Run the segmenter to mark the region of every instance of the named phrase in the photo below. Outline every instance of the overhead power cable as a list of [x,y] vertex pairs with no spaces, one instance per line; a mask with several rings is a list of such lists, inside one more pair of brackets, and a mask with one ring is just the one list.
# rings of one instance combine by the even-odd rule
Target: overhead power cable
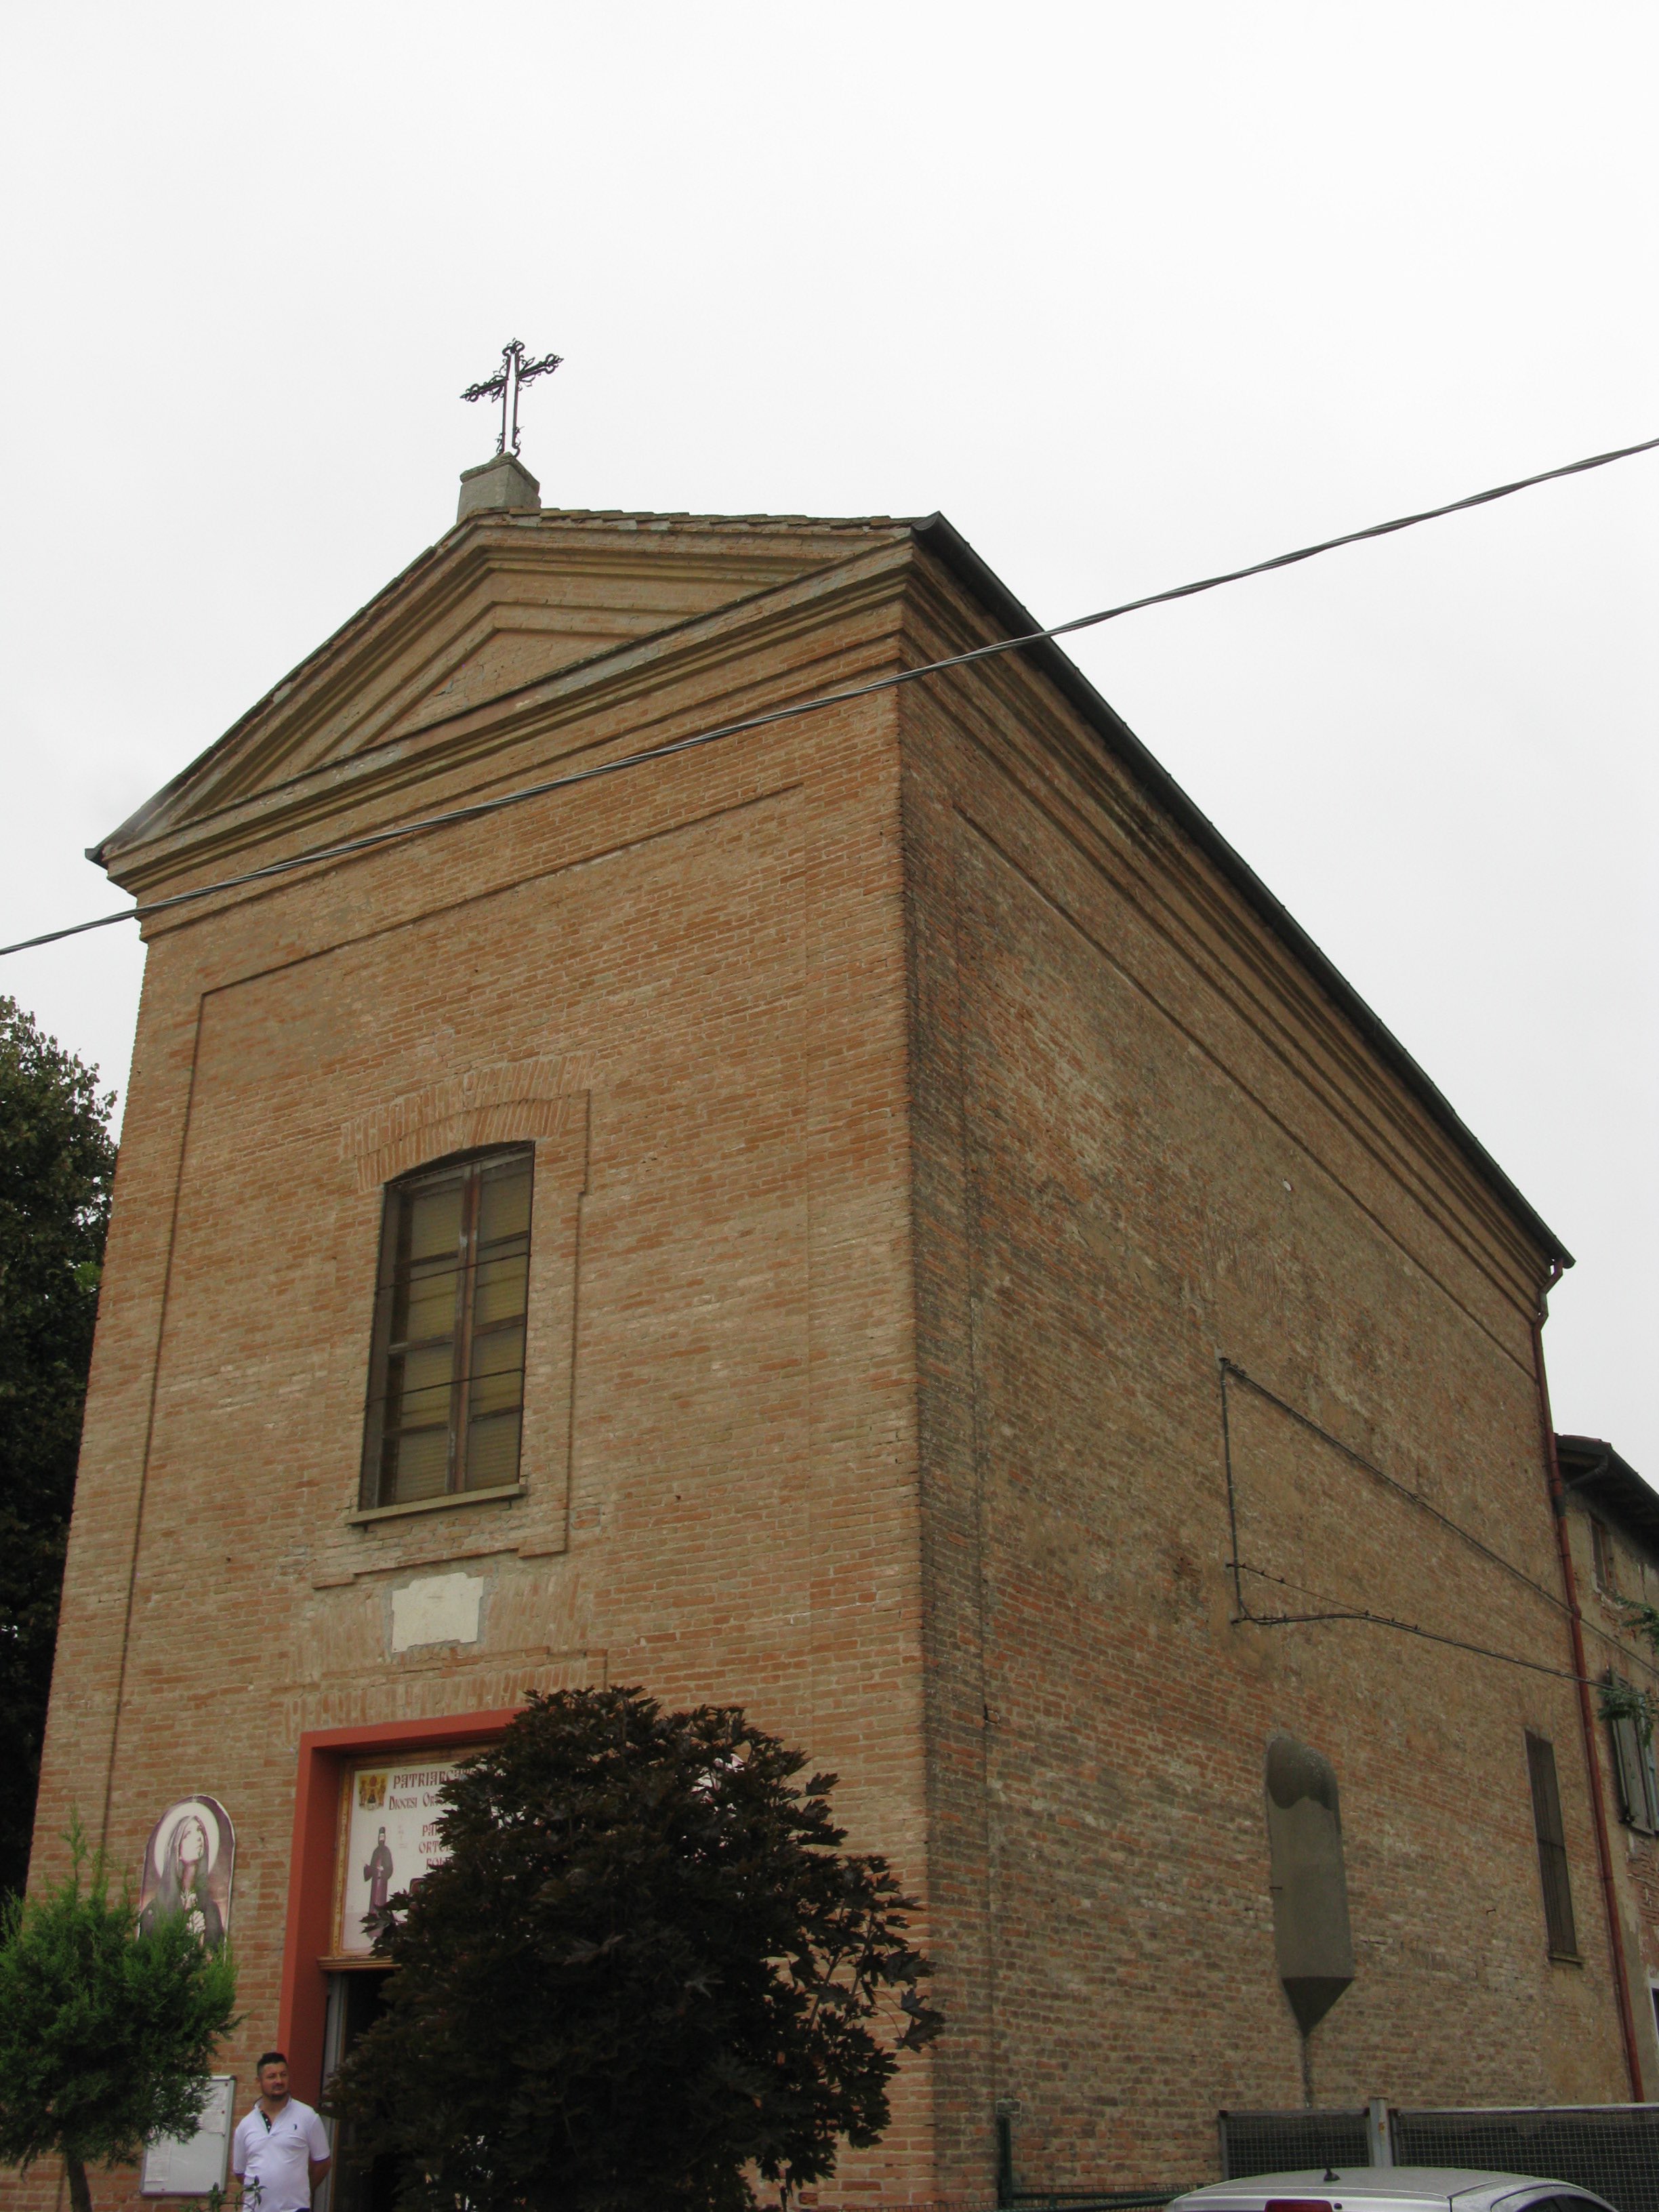
[[[1224,1423],[1228,1382],[1234,1379],[1386,1486],[1419,1512],[1422,1513],[1563,1614],[1571,1611],[1566,1601],[1490,1546],[1482,1538],[1433,1504],[1420,1491],[1403,1482],[1280,1396],[1231,1358],[1222,1356],[1218,1360],[1224,1404]],[[1231,1430],[1224,1427],[1224,1442],[1230,1486],[1232,1479]]]
[[1558,466],[1432,507],[1346,533],[1231,570],[1146,595],[1047,628],[1017,635],[879,678],[714,726],[670,742],[332,845],[313,848],[246,872],[75,925],[44,933],[0,948],[0,957],[125,921],[138,920],[323,862],[338,860],[460,822],[480,818],[549,793],[674,757],[716,741],[844,704],[1003,653],[1066,636],[1150,607],[1179,600],[1504,498],[1530,488],[1659,449],[1657,437]]
[[[1441,1632],[1357,1605],[1248,1561],[1239,1554],[1239,1499],[1228,1404],[1228,1382],[1237,1381],[1416,1508],[1561,1613],[1577,1617],[1581,1628],[1599,1639],[1626,1664],[1633,1665],[1659,1681],[1659,1667],[1632,1649],[1628,1641],[1613,1635],[1488,1546],[1481,1538],[1432,1504],[1420,1492],[1402,1482],[1255,1378],[1224,1354],[1218,1361],[1221,1389],[1222,1442],[1232,1555],[1225,1563],[1234,1577],[1235,1626],[1275,1626],[1358,1623],[1393,1629],[1468,1652],[1605,1689],[1603,1681]],[[1250,1575],[1316,1600],[1330,1610],[1265,1614],[1255,1612],[1245,1596],[1241,1577]]]
[[[1317,1600],[1331,1609],[1310,1613],[1262,1614],[1247,1607],[1234,1615],[1232,1625],[1268,1627],[1352,1623],[1389,1628],[1457,1650],[1606,1691],[1607,1678],[1583,1674],[1426,1628],[1419,1624],[1362,1608],[1240,1559],[1224,1563],[1240,1573],[1250,1575]],[[1624,1662],[1659,1678],[1659,1669],[1626,1644],[1587,1619],[1581,1625],[1607,1646]],[[1650,1691],[1640,1693],[1651,1702],[1656,1693]]]

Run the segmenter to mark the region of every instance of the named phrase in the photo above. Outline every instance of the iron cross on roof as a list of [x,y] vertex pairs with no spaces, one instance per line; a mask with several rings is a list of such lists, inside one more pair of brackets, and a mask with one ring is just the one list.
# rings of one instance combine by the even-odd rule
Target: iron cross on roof
[[516,338],[502,349],[501,369],[489,380],[471,386],[460,396],[464,401],[475,402],[484,398],[501,398],[502,414],[501,428],[495,449],[498,454],[510,450],[515,456],[520,448],[518,415],[519,394],[523,386],[560,366],[562,357],[551,353],[536,361],[526,360],[525,344]]

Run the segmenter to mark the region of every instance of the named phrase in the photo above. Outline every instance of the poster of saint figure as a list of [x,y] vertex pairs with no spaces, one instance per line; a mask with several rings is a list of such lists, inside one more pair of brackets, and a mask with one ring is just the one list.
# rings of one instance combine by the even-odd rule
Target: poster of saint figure
[[155,1824],[146,1846],[140,1880],[138,1925],[141,1935],[151,1934],[159,1917],[181,1912],[198,1939],[213,1950],[222,1946],[229,1929],[234,1852],[234,1826],[222,1804],[210,1796],[196,1796],[172,1804]]
[[347,1799],[342,1826],[343,1858],[338,1947],[339,1955],[366,1954],[390,1918],[390,1899],[413,1887],[446,1855],[436,1837],[441,1787],[458,1771],[459,1760],[451,1753],[359,1768],[346,1778]]

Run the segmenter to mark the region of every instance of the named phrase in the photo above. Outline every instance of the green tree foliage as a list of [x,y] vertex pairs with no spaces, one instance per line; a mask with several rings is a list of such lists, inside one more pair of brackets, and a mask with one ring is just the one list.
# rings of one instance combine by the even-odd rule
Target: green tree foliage
[[400,1898],[376,1948],[395,1965],[386,2008],[337,2075],[327,2101],[350,2122],[353,2154],[402,2158],[401,2205],[422,2211],[743,2212],[755,2201],[744,2168],[788,2191],[833,2172],[838,2138],[872,2145],[885,2128],[897,2050],[920,2048],[943,2024],[917,1989],[930,1970],[906,1934],[913,1906],[880,1857],[845,1854],[826,1800],[833,1775],[793,1785],[805,1759],[728,1708],[667,1713],[639,1691],[612,1687],[539,1697],[447,1787],[441,1832],[450,1856]]
[[87,2166],[131,2164],[149,2139],[191,2130],[209,2092],[210,2060],[219,2041],[234,2025],[235,1971],[227,1951],[209,1952],[190,1931],[182,1913],[168,1917],[141,1936],[129,1892],[111,1894],[101,1856],[90,1853],[77,1826],[70,1834],[71,1868],[60,1883],[28,1899],[10,1899],[0,1914],[0,2160],[23,2165],[46,2154],[63,2155],[74,2212],[91,2212]]
[[65,1547],[114,1161],[108,1124],[113,1094],[98,1095],[94,1072],[47,1039],[13,999],[0,996],[0,1892],[21,1890],[26,1876]]

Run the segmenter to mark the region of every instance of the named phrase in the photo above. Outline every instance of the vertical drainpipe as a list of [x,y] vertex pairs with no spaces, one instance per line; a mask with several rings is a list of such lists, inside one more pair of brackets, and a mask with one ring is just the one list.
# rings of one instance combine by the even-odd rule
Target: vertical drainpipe
[[1632,2097],[1636,2103],[1644,2102],[1644,2088],[1618,1910],[1612,1855],[1606,1819],[1599,1741],[1589,1693],[1589,1683],[1565,1512],[1565,1492],[1560,1472],[1543,1353],[1542,1334],[1547,1297],[1564,1272],[1559,1260],[1555,1260],[1532,1325],[1534,1366],[1547,1470],[1565,1595],[1568,1609],[1574,1670],[1577,1676],[1580,1717],[1616,1998]]

